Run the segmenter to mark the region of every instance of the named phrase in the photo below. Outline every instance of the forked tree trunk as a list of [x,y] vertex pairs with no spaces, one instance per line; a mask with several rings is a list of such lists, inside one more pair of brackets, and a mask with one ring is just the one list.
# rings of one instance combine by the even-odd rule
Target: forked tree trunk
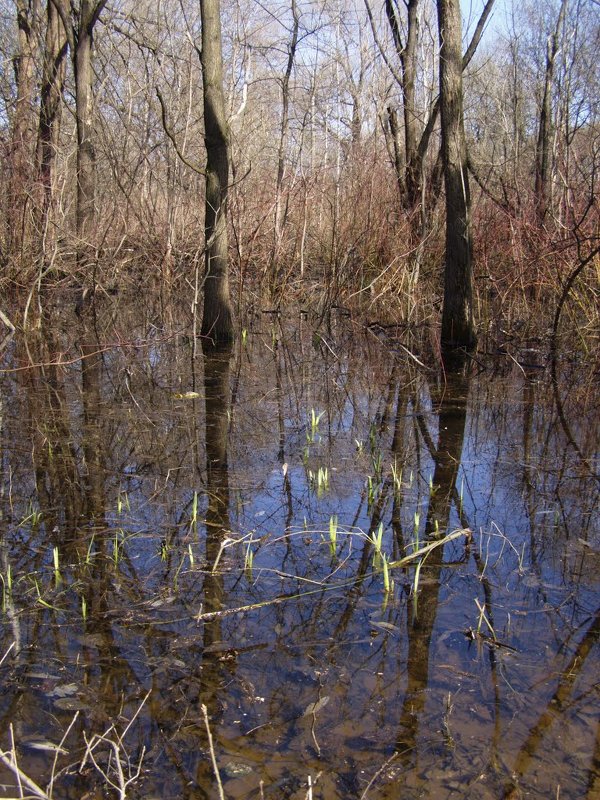
[[444,295],[441,340],[443,348],[461,347],[472,348],[477,343],[473,320],[472,291],[472,252],[469,185],[467,163],[467,151],[464,127],[462,75],[463,68],[460,0],[438,0],[438,18],[440,49],[440,87],[442,154],[445,183],[446,203],[446,245],[444,279]]
[[201,61],[203,82],[205,139],[207,156],[205,190],[205,272],[203,317],[201,333],[217,344],[228,342],[234,338],[229,282],[229,265],[227,220],[226,216],[229,174],[229,128],[225,110],[223,82],[220,6],[220,0],[200,0],[202,29]]

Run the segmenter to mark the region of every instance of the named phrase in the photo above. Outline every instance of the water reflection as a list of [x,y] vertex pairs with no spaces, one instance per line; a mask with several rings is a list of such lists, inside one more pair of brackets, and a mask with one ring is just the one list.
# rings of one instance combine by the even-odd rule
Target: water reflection
[[[197,798],[217,796],[202,706],[206,706],[225,797],[320,798],[449,797],[556,796],[592,796],[597,787],[598,699],[595,663],[598,652],[598,484],[568,439],[572,436],[589,464],[598,456],[600,436],[586,378],[571,371],[562,398],[569,434],[555,412],[550,375],[506,362],[441,371],[423,368],[399,348],[357,335],[350,321],[337,321],[324,336],[302,320],[292,327],[257,319],[247,339],[231,351],[207,351],[199,358],[189,340],[131,316],[127,344],[114,335],[112,318],[99,316],[92,327],[55,324],[5,350],[0,376],[2,641],[0,724],[3,750],[9,747],[11,721],[21,767],[40,783],[47,782],[52,759],[30,743],[59,742],[72,721],[60,760],[62,797],[81,797],[107,783],[88,758],[81,772],[86,734],[127,730],[122,752],[130,797]],[[472,530],[409,564],[401,559],[459,527]],[[2,767],[0,796],[15,796],[14,777]],[[101,768],[110,771],[107,743],[97,751]],[[398,565],[384,583],[383,558]]]
[[[408,646],[407,665],[407,685],[401,714],[398,747],[405,765],[412,763],[418,768],[418,729],[422,719],[429,679],[430,646],[437,615],[441,578],[444,565],[444,549],[438,547],[429,554],[409,599],[407,627]],[[419,430],[435,465],[429,493],[424,534],[426,542],[442,537],[448,530],[451,506],[456,493],[456,482],[461,460],[466,421],[469,386],[469,364],[442,375],[441,397],[434,407],[437,413],[438,429],[437,448],[433,442],[422,413],[417,414]]]

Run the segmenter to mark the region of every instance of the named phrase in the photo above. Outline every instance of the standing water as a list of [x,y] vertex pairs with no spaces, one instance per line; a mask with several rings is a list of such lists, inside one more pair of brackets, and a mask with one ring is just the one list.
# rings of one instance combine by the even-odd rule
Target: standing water
[[368,799],[399,798],[600,798],[600,554],[597,378],[575,363],[560,364],[556,383],[543,352],[518,352],[484,362],[478,357],[455,373],[432,368],[398,336],[382,339],[344,319],[333,320],[327,332],[315,332],[304,318],[282,325],[265,315],[240,336],[234,350],[204,353],[186,337],[147,322],[53,323],[44,334],[15,340],[4,352],[0,366],[0,578],[1,598],[0,797],[193,799],[212,798]]

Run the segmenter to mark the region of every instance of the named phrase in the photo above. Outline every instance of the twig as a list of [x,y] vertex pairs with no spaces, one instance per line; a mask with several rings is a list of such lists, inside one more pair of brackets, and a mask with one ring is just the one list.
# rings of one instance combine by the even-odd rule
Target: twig
[[359,800],[366,800],[367,795],[370,789],[379,777],[394,759],[398,757],[401,754],[396,750],[382,765],[371,778],[361,796]]
[[[22,785],[24,784],[35,796],[44,800],[50,800],[49,796],[30,778],[19,768],[16,762],[16,754],[13,742],[13,750],[6,752],[0,750],[0,760],[7,768],[11,770],[17,779],[19,786],[21,797],[23,797]],[[11,739],[12,737],[12,724],[11,726]]]
[[56,749],[49,782],[47,789],[47,793],[50,798],[52,797],[53,788],[58,758],[60,753],[63,751],[63,746],[78,717],[80,712],[76,711],[70,723],[61,739],[59,744]]
[[218,791],[220,800],[225,800],[225,797],[221,780],[216,759],[211,731],[208,717],[208,713],[206,705],[202,703],[201,710],[203,715],[208,738],[209,748],[213,769],[217,783]]
[[11,651],[15,646],[15,641],[13,641],[7,649],[6,651],[0,660],[0,667]]
[[15,327],[11,321],[4,312],[0,309],[0,319],[9,330],[13,333],[16,331]]

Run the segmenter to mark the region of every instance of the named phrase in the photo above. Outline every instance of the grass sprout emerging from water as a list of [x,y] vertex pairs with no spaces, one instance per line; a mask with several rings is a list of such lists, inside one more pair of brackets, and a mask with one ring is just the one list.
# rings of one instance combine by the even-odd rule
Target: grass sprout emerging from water
[[62,577],[60,572],[59,555],[59,550],[58,546],[53,546],[53,556],[54,572],[55,586],[58,587],[62,580]]
[[394,494],[397,501],[400,497],[402,488],[402,467],[399,468],[395,459],[391,467],[391,471],[394,489]]
[[316,473],[309,469],[308,472],[308,480],[310,485],[317,493],[317,497],[321,497],[324,493],[328,491],[330,487],[329,480],[329,472],[327,467],[319,467]]
[[319,424],[325,412],[317,413],[314,408],[312,408],[309,420],[307,432],[307,441],[309,444],[315,442],[316,438],[319,434]]
[[330,550],[332,558],[336,557],[337,547],[337,539],[338,523],[338,519],[337,515],[331,515],[329,522],[329,542]]

